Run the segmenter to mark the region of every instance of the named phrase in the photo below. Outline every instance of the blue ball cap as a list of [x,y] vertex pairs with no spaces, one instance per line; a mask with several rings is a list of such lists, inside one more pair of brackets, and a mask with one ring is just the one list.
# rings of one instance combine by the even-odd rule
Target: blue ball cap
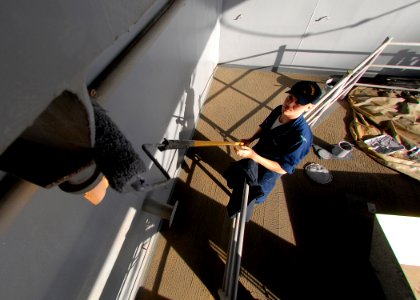
[[299,104],[303,105],[316,103],[319,99],[322,93],[322,91],[316,82],[310,81],[299,81],[291,87],[291,88],[287,93],[294,95],[297,99]]

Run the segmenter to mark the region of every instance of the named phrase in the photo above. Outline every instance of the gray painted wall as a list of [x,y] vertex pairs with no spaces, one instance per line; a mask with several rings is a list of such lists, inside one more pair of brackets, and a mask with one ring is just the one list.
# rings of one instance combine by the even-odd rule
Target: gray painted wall
[[[220,63],[262,67],[299,68],[320,71],[324,70],[328,73],[340,72],[355,67],[365,57],[382,43],[388,35],[394,37],[394,41],[413,42],[420,42],[420,35],[417,29],[420,28],[420,20],[417,16],[420,12],[420,1],[392,0],[379,1],[353,0],[336,1],[328,0],[298,0],[294,1],[276,0],[259,1],[255,0],[223,0],[223,14],[221,20]],[[402,64],[420,65],[419,53],[418,48],[397,47],[393,46],[386,49],[384,53],[382,62],[393,60]]]
[[0,111],[2,112],[2,139],[0,143],[0,153],[28,126],[32,123],[39,114],[46,108],[49,103],[65,89],[72,91],[86,99],[86,78],[92,71],[88,69],[92,62],[107,49],[114,45],[123,43],[126,36],[133,33],[148,14],[153,14],[157,6],[153,5],[151,0],[142,1],[143,5],[137,5],[135,1],[127,1],[124,5],[114,1],[62,1],[45,1],[40,5],[34,5],[25,1],[3,1],[0,5],[0,33],[4,38],[0,46],[1,57],[0,62],[2,75]]
[[[89,298],[113,299],[129,295],[136,282],[129,271],[133,262],[143,263],[153,235],[157,229],[160,219],[140,210],[146,196],[165,203],[171,191],[170,186],[150,193],[120,194],[109,188],[105,199],[97,206],[93,206],[81,196],[65,193],[57,188],[38,190],[14,221],[0,237],[0,299],[85,299]],[[18,2],[1,2],[1,22],[3,40],[1,44],[2,89],[1,112],[2,145],[7,146],[48,104],[62,89],[70,89],[88,101],[86,85],[110,60],[139,29],[144,16],[136,5],[140,1],[62,1],[45,2],[40,6]],[[219,1],[186,0],[176,2],[154,28],[132,51],[124,61],[99,88],[97,101],[103,106],[145,161],[149,170],[146,175],[150,183],[164,178],[142,152],[141,145],[145,143],[160,143],[164,137],[171,139],[190,136],[204,98],[208,82],[218,61],[219,19],[221,6]],[[155,154],[173,177],[182,157],[173,150]],[[104,264],[113,253],[111,248],[119,245],[122,249],[111,259],[110,272],[104,272]],[[109,274],[103,278],[98,281],[98,274]],[[128,288],[120,292],[121,285]]]

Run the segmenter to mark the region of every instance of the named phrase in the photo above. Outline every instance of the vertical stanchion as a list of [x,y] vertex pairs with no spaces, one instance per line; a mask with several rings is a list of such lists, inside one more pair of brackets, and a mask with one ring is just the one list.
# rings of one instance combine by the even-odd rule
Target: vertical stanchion
[[227,258],[222,287],[218,292],[221,300],[227,300],[236,299],[239,279],[244,233],[247,213],[247,209],[249,190],[249,186],[245,181],[242,196],[241,211],[236,215],[232,221],[230,238],[229,242]]
[[239,218],[239,228],[238,243],[236,253],[235,266],[234,283],[232,299],[236,300],[240,274],[241,259],[242,255],[243,243],[244,233],[246,222],[249,191],[249,186],[245,181],[243,191],[241,211]]

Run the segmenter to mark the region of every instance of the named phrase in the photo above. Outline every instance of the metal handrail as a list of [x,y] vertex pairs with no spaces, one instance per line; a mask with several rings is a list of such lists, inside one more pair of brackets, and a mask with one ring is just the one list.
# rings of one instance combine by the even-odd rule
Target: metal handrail
[[247,210],[249,191],[249,186],[245,181],[244,184],[242,198],[241,209],[232,220],[231,232],[230,236],[227,260],[223,280],[222,287],[219,291],[219,295],[222,300],[229,300],[231,299],[236,300],[239,282],[241,261],[245,228],[247,215]]
[[359,84],[358,80],[366,73],[369,68],[389,68],[400,69],[419,70],[420,67],[414,66],[385,65],[379,64],[373,64],[380,54],[389,46],[411,46],[416,47],[420,46],[420,43],[402,42],[392,42],[393,38],[391,37],[387,37],[380,46],[345,76],[329,91],[324,95],[322,97],[312,110],[304,114],[304,116],[310,126],[313,127],[325,111],[339,99],[343,97],[355,86],[366,86],[406,90],[419,91],[419,89],[400,88],[393,86]]
[[339,81],[332,89],[322,96],[320,100],[316,103],[314,108],[308,112],[304,114],[304,116],[310,126],[314,126],[320,117],[331,105],[350,91],[350,90],[365,73],[372,64],[383,51],[391,42],[393,38],[391,37],[387,37],[380,46],[367,57],[358,65]]

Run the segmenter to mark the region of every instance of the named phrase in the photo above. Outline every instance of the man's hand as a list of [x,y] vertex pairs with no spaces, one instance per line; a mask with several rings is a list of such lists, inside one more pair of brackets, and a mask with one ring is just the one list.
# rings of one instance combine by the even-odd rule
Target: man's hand
[[241,146],[239,147],[234,147],[236,154],[242,158],[247,158],[251,159],[260,164],[266,168],[272,171],[282,175],[287,173],[280,165],[280,164],[275,161],[270,160],[263,157],[259,155],[251,148],[247,146]]
[[250,144],[257,139],[259,139],[260,136],[262,131],[261,127],[258,127],[257,131],[255,132],[253,136],[247,139],[243,139],[239,140],[246,146],[250,146],[248,145]]
[[251,142],[252,144],[252,140],[250,139],[241,139],[240,142],[242,142],[244,146],[248,146]]
[[237,155],[243,158],[247,158],[254,159],[256,155],[255,151],[251,148],[247,146],[241,146],[239,147],[234,147],[235,151]]

